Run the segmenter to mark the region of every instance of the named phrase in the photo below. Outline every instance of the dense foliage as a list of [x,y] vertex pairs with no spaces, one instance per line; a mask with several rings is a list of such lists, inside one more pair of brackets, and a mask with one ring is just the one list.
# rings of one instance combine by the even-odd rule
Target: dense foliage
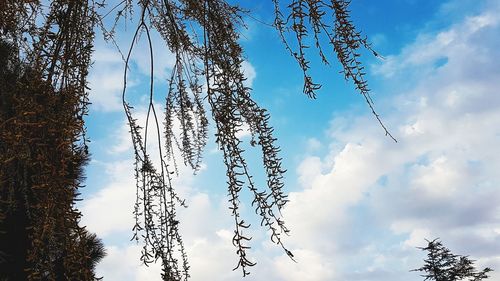
[[[89,158],[83,118],[86,114],[88,101],[86,83],[92,48],[94,20],[92,3],[72,1],[53,1],[50,7],[43,7],[35,1],[1,1],[0,7],[1,57],[0,68],[0,252],[0,278],[8,280],[95,280],[94,267],[104,255],[104,248],[100,240],[79,224],[81,213],[74,207],[84,180],[83,169]],[[44,13],[43,22],[37,15]]]
[[77,142],[82,129],[82,116],[74,113],[80,104],[80,97],[64,90],[57,90],[35,69],[19,61],[15,46],[0,40],[0,185],[0,280],[93,280],[95,264],[104,256],[104,249],[101,241],[78,224],[82,214],[73,206],[78,199],[78,190],[83,182],[83,167],[89,159],[86,145]]

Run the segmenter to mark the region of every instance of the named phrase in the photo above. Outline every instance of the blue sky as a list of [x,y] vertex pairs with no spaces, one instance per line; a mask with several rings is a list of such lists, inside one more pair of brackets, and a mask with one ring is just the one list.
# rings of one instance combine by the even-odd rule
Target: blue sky
[[[424,255],[415,248],[425,244],[424,238],[440,238],[454,253],[472,256],[480,267],[490,266],[495,269],[490,280],[500,279],[500,119],[500,69],[497,64],[500,54],[500,5],[498,1],[371,0],[354,0],[351,6],[353,21],[368,37],[385,60],[364,56],[368,77],[379,113],[399,142],[393,143],[383,132],[354,88],[339,75],[337,64],[329,67],[313,62],[313,75],[324,85],[316,100],[309,100],[301,93],[302,77],[293,60],[285,51],[273,29],[250,18],[242,40],[247,60],[244,66],[256,101],[269,110],[287,170],[286,179],[290,200],[283,214],[292,232],[285,242],[296,256],[298,263],[291,262],[282,251],[269,242],[264,228],[254,227],[251,255],[257,263],[245,280],[322,281],[415,281],[423,279],[410,270],[421,266]],[[135,198],[131,144],[120,101],[123,63],[114,48],[98,39],[95,49],[95,63],[90,75],[92,107],[87,121],[93,158],[87,169],[87,186],[83,191],[83,224],[103,238],[109,254],[98,266],[98,272],[108,280],[159,280],[159,266],[143,267],[139,261],[140,245],[131,242],[132,208]],[[231,243],[232,223],[227,204],[224,170],[212,133],[204,155],[203,169],[195,177],[188,168],[181,168],[175,185],[190,207],[180,212],[181,227],[191,266],[191,280],[241,280],[241,271],[231,271],[238,259]],[[144,90],[148,66],[147,53],[139,46],[134,54],[129,95],[135,103],[139,120],[145,116]],[[161,109],[164,80],[173,62],[172,56],[162,49],[159,38],[155,37],[155,79],[158,89],[156,102]],[[253,16],[264,22],[272,22],[271,1],[240,0],[240,4],[254,12]],[[118,44],[124,48],[129,43],[132,27],[118,32]],[[253,170],[259,174],[259,159],[250,155]]]

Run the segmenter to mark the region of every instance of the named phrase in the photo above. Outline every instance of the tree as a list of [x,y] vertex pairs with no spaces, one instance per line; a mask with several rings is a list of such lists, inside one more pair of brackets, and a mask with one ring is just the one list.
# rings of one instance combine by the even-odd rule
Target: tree
[[435,239],[431,241],[427,240],[428,246],[419,248],[423,251],[427,251],[427,259],[424,260],[424,265],[420,268],[412,270],[426,273],[421,276],[426,278],[423,280],[448,281],[457,281],[461,280],[476,281],[482,280],[488,278],[487,273],[493,270],[489,268],[486,268],[479,272],[475,269],[473,260],[471,260],[466,256],[452,254],[450,250],[443,245],[439,239]]
[[[26,60],[41,77],[40,83],[50,85],[60,93],[68,93],[71,98],[72,113],[67,118],[79,117],[76,133],[69,143],[81,142],[86,147],[82,116],[86,114],[87,102],[86,82],[95,27],[100,26],[107,40],[115,42],[115,28],[121,19],[128,20],[134,13],[139,15],[133,40],[125,57],[123,104],[128,121],[135,153],[135,174],[137,181],[137,198],[134,211],[136,223],[133,228],[135,240],[143,242],[142,261],[147,264],[161,259],[164,280],[187,280],[189,268],[176,217],[176,207],[187,205],[177,194],[170,182],[178,164],[173,150],[180,149],[182,162],[197,171],[206,142],[210,114],[216,128],[216,141],[223,154],[227,178],[230,207],[235,227],[233,241],[239,259],[236,268],[241,268],[244,276],[248,274],[247,267],[254,265],[247,256],[248,242],[251,238],[244,233],[249,226],[239,214],[240,192],[245,186],[254,196],[252,205],[271,235],[270,240],[279,245],[292,260],[293,254],[284,246],[281,237],[289,232],[281,217],[281,211],[288,200],[282,189],[284,171],[268,113],[251,98],[251,90],[244,85],[245,76],[242,70],[243,50],[238,41],[247,11],[224,0],[140,0],[134,3],[130,0],[124,0],[108,9],[105,4],[94,0],[83,1],[55,0],[46,8],[39,1],[25,0],[5,0],[0,5],[0,26],[3,36],[18,46]],[[291,0],[284,6],[277,0],[272,0],[275,14],[274,25],[287,51],[296,61],[303,74],[303,93],[314,99],[321,85],[315,83],[309,73],[308,49],[313,44],[324,64],[329,64],[333,56],[342,64],[344,78],[353,82],[387,135],[391,136],[375,111],[360,59],[360,49],[364,48],[378,56],[350,21],[349,0]],[[128,102],[126,88],[129,61],[136,41],[143,34],[150,46],[150,83],[148,111],[145,128],[141,128],[134,117],[133,106]],[[153,54],[150,34],[153,30],[161,34],[166,48],[175,55],[175,65],[171,72],[168,90],[165,96],[165,132],[160,132],[160,123],[154,103]],[[249,127],[252,137],[249,145],[260,147],[266,178],[265,188],[259,188],[252,175],[243,154],[242,142],[236,135],[244,126]],[[156,131],[159,155],[150,155],[148,148],[148,133],[151,129]],[[115,24],[108,30],[104,24],[104,18],[116,10]],[[164,146],[159,140],[162,133],[166,139]],[[174,134],[176,125],[180,128],[180,134]],[[154,157],[158,158],[159,166],[154,165]]]
[[[83,169],[89,158],[85,138],[82,118],[85,113],[86,100],[75,88],[75,81],[68,80],[62,81],[59,87],[51,82],[57,72],[65,70],[44,71],[61,63],[57,57],[47,54],[23,61],[19,54],[19,44],[9,31],[9,25],[2,22],[1,29],[4,35],[0,40],[0,218],[0,280],[96,280],[95,265],[105,254],[102,241],[79,225],[81,214],[75,207],[75,202],[79,200],[78,190],[82,187],[84,176]],[[70,58],[64,57],[66,65],[71,73],[75,74]],[[86,62],[79,57],[76,62],[80,65]],[[7,12],[2,10],[3,16]],[[40,67],[36,63],[45,65]]]

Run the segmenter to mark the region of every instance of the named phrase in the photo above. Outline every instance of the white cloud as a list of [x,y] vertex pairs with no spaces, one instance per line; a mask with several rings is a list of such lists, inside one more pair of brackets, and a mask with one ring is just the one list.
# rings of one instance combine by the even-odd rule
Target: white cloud
[[108,237],[113,234],[130,230],[134,223],[132,212],[135,199],[135,181],[131,172],[132,166],[132,161],[118,161],[108,164],[102,164],[105,168],[105,177],[103,174],[103,180],[106,176],[110,180],[109,184],[83,202],[81,210],[84,215],[82,219],[83,225],[87,225],[91,231],[96,232],[99,237]]
[[141,264],[139,259],[140,255],[141,247],[140,245],[131,245],[123,247],[111,246],[107,246],[106,249],[107,255],[97,267],[97,276],[101,276],[108,280],[121,280],[125,281],[140,280],[160,280],[161,268],[158,264],[153,264],[147,267]]
[[335,276],[333,263],[331,259],[326,259],[320,254],[314,251],[302,249],[296,249],[293,254],[297,256],[298,263],[290,262],[289,258],[285,256],[280,256],[275,259],[273,265],[274,265],[280,280],[295,281],[311,281],[334,280]]
[[321,142],[318,139],[314,138],[309,138],[307,141],[307,149],[309,152],[313,152],[319,150],[322,146]]
[[[475,43],[470,41],[476,40],[475,36],[489,28],[496,28],[500,21],[494,10],[485,12],[480,15],[472,16],[465,19],[464,22],[459,23],[447,30],[442,31],[435,35],[431,34],[420,34],[415,43],[405,47],[400,54],[388,56],[382,66],[373,68],[374,72],[382,75],[386,77],[394,77],[398,72],[402,72],[410,68],[413,72],[417,67],[420,71],[425,70],[430,71],[433,64],[437,63],[439,59],[447,59],[449,63],[464,63],[468,58],[473,57],[477,58],[485,54],[475,47],[471,48]],[[445,71],[452,72],[461,70],[452,68]],[[428,72],[423,73],[428,75]],[[467,65],[460,65],[465,67]]]
[[[175,56],[169,51],[160,35],[155,30],[150,32],[153,56],[153,69],[155,78],[165,81],[165,79],[169,78],[169,72],[173,67],[175,63]],[[143,32],[140,38],[136,43],[133,50],[132,59],[142,74],[147,75],[151,74],[151,55],[147,38],[145,32]]]
[[247,79],[248,80],[244,81],[245,86],[249,87],[251,88],[253,84],[254,79],[256,78],[257,74],[255,69],[251,63],[247,61],[243,61],[241,65],[241,66],[243,73]]
[[122,110],[121,98],[121,94],[123,86],[123,78],[124,64],[119,54],[112,49],[99,44],[93,55],[93,62],[89,77],[90,96],[89,98],[93,108],[100,111],[108,112]]

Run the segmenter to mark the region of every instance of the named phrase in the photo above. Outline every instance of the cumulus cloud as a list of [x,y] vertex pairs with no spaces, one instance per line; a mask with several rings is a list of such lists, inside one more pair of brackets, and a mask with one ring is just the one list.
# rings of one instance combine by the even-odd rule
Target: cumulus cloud
[[243,61],[241,65],[241,66],[243,73],[247,79],[244,83],[245,85],[246,86],[251,88],[253,84],[253,82],[257,75],[254,66],[248,61]]
[[124,64],[120,55],[112,49],[103,45],[98,45],[93,55],[93,64],[89,76],[90,97],[89,98],[92,104],[92,108],[99,111],[109,112],[113,111],[122,110],[121,99],[121,93],[123,85],[123,76]]
[[107,255],[98,266],[97,270],[98,272],[98,276],[101,276],[108,280],[160,280],[161,269],[159,264],[153,264],[148,267],[141,264],[139,260],[141,248],[141,245],[130,245],[122,247],[106,245],[106,249]]
[[[439,32],[437,34],[421,33],[415,43],[405,47],[400,54],[387,56],[385,63],[382,66],[374,68],[375,72],[386,77],[391,77],[406,70],[415,71],[414,69],[430,71],[433,69],[428,66],[440,66],[444,64],[464,63],[467,58],[487,55],[476,48],[472,48],[470,43],[475,44],[473,41],[490,27],[496,26],[500,20],[496,14],[496,7],[492,3],[491,10],[478,15],[468,17],[462,22],[456,24],[450,28]],[[460,71],[460,69],[448,68],[448,72]],[[426,76],[429,72],[424,72]],[[449,61],[452,57],[453,61]]]
[[[154,77],[163,81],[169,77],[169,72],[173,67],[175,63],[175,56],[169,51],[160,35],[156,31],[152,31],[150,35],[151,36],[151,40],[153,56],[153,72]],[[142,34],[140,40],[135,44],[132,57],[133,63],[137,65],[138,69],[142,74],[147,75],[151,74],[151,60],[148,40],[147,42],[146,34]]]
[[103,167],[103,172],[102,178],[108,178],[109,184],[105,186],[99,191],[85,200],[81,208],[84,215],[81,222],[100,237],[106,238],[111,235],[130,230],[134,223],[132,212],[135,199],[135,181],[131,172],[132,167],[132,161],[116,161],[109,163],[94,163]]

